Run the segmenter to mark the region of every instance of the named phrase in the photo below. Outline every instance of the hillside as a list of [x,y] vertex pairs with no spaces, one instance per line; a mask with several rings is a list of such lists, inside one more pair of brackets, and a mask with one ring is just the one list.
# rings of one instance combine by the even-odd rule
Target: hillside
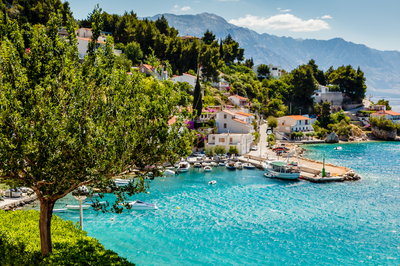
[[[286,70],[291,70],[301,64],[307,63],[310,59],[314,59],[321,69],[326,70],[331,66],[336,67],[349,64],[355,67],[360,66],[365,73],[368,89],[367,93],[375,96],[400,97],[400,52],[396,51],[381,51],[367,47],[367,46],[346,41],[340,38],[335,38],[330,40],[296,39],[289,37],[282,37],[266,34],[259,34],[254,31],[228,23],[225,19],[214,14],[206,13],[194,15],[184,15],[164,14],[170,25],[179,30],[181,36],[188,34],[201,37],[207,29],[211,30],[218,38],[225,38],[227,34],[231,34],[234,39],[240,43],[241,47],[245,48],[245,58],[253,57],[255,64],[264,63],[270,63],[281,66]],[[161,14],[148,18],[155,21]]]

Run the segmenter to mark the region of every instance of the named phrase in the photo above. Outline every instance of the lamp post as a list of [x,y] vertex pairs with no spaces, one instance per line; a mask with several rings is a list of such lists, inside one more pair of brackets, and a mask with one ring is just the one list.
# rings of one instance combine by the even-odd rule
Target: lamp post
[[87,197],[88,192],[87,188],[83,186],[84,187],[80,187],[72,192],[72,194],[75,198],[75,199],[79,201],[80,219],[80,229],[83,230],[83,216],[82,201],[86,199]]

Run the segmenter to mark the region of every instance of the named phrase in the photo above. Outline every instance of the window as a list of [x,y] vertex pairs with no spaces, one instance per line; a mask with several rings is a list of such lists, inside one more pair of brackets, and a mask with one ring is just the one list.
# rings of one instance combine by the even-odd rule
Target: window
[[227,117],[226,113],[225,115],[224,113],[224,119],[228,118]]
[[308,120],[305,120],[305,125],[308,125]]
[[222,143],[226,142],[225,141],[225,139],[223,138],[219,138],[219,142]]
[[224,128],[227,128],[227,124],[225,122],[224,124]]
[[272,70],[277,70],[277,68],[272,68]]
[[214,137],[213,135],[212,140],[215,140],[215,136]]
[[230,139],[230,143],[234,142],[233,141],[232,136]]

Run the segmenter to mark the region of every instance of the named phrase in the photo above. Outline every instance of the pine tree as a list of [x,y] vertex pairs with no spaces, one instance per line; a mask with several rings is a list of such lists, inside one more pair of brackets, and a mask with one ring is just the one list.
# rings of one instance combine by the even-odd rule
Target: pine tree
[[222,59],[223,61],[224,57],[224,53],[222,39],[220,41],[220,47],[219,51],[220,55],[220,59]]
[[193,112],[196,117],[198,117],[201,115],[202,111],[202,97],[200,84],[199,80],[199,76],[197,74],[197,78],[194,93],[193,108]]

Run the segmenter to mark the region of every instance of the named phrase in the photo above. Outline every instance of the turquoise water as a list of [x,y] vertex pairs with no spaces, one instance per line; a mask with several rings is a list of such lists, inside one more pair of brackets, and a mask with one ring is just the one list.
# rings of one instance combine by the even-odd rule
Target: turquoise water
[[[159,205],[158,211],[139,211],[120,214],[96,214],[92,211],[84,211],[84,228],[90,236],[97,238],[106,246],[139,265],[335,265],[400,265],[400,203],[400,143],[371,143],[342,145],[343,151],[334,151],[332,145],[309,145],[309,158],[319,158],[322,153],[326,153],[328,162],[336,163],[354,168],[363,177],[361,181],[352,183],[313,184],[306,181],[288,182],[264,178],[261,170],[245,170],[229,171],[224,167],[214,168],[210,174],[194,168],[178,177],[159,178],[151,183],[150,194],[143,194],[132,197]],[[78,212],[59,214],[62,218],[78,221]],[[209,180],[216,180],[217,184],[213,186],[206,185]],[[73,200],[67,197],[58,207]]]

